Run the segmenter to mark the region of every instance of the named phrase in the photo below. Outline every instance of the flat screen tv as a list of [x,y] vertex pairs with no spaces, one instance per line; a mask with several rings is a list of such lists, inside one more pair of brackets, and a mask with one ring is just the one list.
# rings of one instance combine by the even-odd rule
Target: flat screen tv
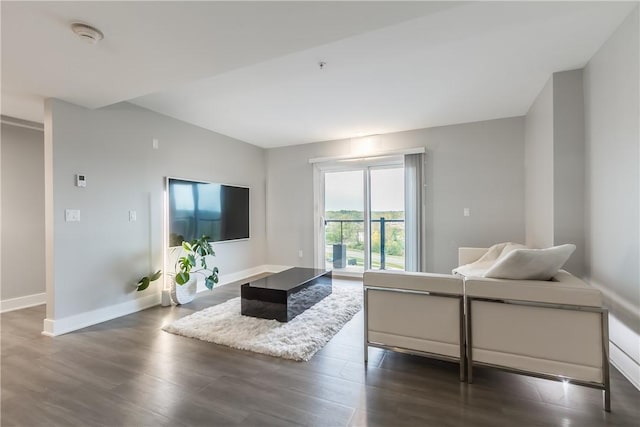
[[168,178],[168,205],[169,243],[170,247],[180,246],[183,241],[190,241],[203,235],[209,236],[211,241],[216,242],[246,239],[250,238],[249,213],[249,188],[245,187],[186,180],[182,179]]

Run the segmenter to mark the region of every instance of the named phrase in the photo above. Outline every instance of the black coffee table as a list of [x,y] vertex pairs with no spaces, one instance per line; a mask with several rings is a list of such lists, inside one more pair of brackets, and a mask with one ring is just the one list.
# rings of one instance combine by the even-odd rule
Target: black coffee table
[[243,284],[241,288],[241,315],[277,320],[281,322],[288,322],[324,298],[332,293],[332,272],[320,269],[304,268],[295,267],[249,283]]

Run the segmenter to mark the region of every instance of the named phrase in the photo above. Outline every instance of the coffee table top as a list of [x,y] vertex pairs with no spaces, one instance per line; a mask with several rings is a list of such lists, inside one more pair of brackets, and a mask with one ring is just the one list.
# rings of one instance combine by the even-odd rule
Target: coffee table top
[[297,287],[315,278],[325,274],[329,271],[321,269],[295,267],[249,283],[247,284],[251,287],[269,289],[288,291]]

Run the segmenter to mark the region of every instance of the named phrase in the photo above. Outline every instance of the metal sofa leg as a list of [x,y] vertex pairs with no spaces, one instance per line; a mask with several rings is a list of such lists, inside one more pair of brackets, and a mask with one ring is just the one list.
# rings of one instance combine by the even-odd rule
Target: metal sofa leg
[[463,382],[466,380],[466,358],[465,333],[465,329],[464,302],[464,297],[460,295],[459,302],[459,321],[460,329],[459,333],[460,355],[460,381]]
[[364,362],[366,366],[368,362],[368,291],[366,287],[363,290],[364,296],[363,294],[363,299],[364,331]]
[[471,298],[466,297],[466,308],[465,312],[466,328],[466,341],[467,381],[470,385],[473,381],[473,367],[472,344],[472,330],[471,307]]

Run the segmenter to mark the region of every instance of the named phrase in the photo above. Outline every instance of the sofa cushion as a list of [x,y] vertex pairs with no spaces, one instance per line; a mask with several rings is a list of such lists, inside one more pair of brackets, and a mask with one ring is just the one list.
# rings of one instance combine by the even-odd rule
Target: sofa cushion
[[601,292],[564,270],[560,270],[551,281],[517,280],[510,280],[487,278],[466,278],[465,283],[465,294],[470,297],[476,297],[503,300],[515,300],[548,303],[600,307],[602,306],[602,297]]
[[545,249],[535,249],[521,248],[515,249],[502,256],[484,273],[484,277],[493,278],[524,280],[548,280],[555,276],[560,269],[566,262],[577,247],[572,244],[565,244]]

